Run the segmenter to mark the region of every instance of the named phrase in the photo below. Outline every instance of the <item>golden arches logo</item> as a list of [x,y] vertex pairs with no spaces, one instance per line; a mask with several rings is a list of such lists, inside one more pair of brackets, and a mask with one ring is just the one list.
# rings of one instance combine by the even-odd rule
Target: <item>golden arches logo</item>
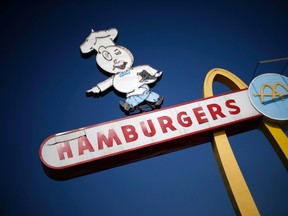
[[[248,187],[240,169],[229,142],[226,132],[224,131],[217,131],[213,133],[212,145],[215,157],[218,164],[219,169],[227,189],[229,195],[236,213],[240,215],[251,215],[255,216],[260,214],[255,203]],[[225,85],[232,90],[236,90],[245,89],[248,87],[242,80],[232,73],[224,69],[216,68],[209,71],[206,76],[204,83],[203,90],[203,97],[205,98],[213,96],[213,82],[219,82]]]
[[[269,84],[263,84],[260,91],[260,94],[254,94],[252,95],[260,97],[260,100],[263,105],[264,101],[264,97],[272,97],[273,101],[276,101],[277,97],[281,99],[282,100],[284,100],[284,97],[288,96],[288,94],[282,94],[277,91],[277,86],[280,86],[288,92],[288,87],[283,84],[284,83],[277,82],[272,85],[274,86],[272,86]],[[264,91],[266,87],[270,88],[272,92],[271,94],[264,94]]]
[[[215,131],[213,134],[212,145],[215,157],[232,203],[236,213],[240,215],[260,215],[240,168],[237,162],[225,131]],[[263,117],[259,124],[259,129],[263,132],[274,148],[288,171],[288,138],[280,126],[276,123],[267,122]],[[215,68],[208,72],[205,79],[203,89],[203,97],[205,98],[213,96],[213,82],[219,82],[227,86],[232,90],[246,89],[248,87],[242,80],[232,73],[226,70],[219,68]],[[274,85],[264,84],[261,88],[260,94],[255,96],[260,96],[260,100],[264,101],[264,97],[270,96],[275,100],[280,97],[283,101],[286,94],[281,94],[276,89],[279,85],[288,92],[288,87],[277,81]],[[272,94],[263,94],[266,87],[272,89]]]

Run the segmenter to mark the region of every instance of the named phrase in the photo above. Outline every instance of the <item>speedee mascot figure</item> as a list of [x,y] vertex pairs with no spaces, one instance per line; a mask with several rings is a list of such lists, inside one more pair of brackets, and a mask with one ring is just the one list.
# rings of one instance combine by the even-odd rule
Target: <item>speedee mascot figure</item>
[[133,56],[129,50],[123,46],[115,45],[114,40],[118,33],[117,29],[113,28],[112,29],[93,32],[93,29],[85,41],[80,47],[82,53],[88,53],[93,50],[97,50],[96,61],[100,68],[113,75],[106,79],[87,91],[87,93],[100,93],[112,86],[118,91],[126,94],[126,101],[120,101],[121,107],[128,113],[140,107],[140,103],[146,102],[155,107],[159,107],[163,101],[163,97],[154,92],[151,91],[148,84],[155,82],[162,74],[162,71],[158,71],[150,66],[148,65],[144,65],[132,67],[134,60]]

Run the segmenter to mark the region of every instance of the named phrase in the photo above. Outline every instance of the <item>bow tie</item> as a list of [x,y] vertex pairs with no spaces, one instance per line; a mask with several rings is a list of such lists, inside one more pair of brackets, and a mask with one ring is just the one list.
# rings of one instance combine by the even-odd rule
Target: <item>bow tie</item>
[[130,70],[125,70],[127,71],[123,71],[119,73],[119,76],[122,77],[128,74],[130,74]]

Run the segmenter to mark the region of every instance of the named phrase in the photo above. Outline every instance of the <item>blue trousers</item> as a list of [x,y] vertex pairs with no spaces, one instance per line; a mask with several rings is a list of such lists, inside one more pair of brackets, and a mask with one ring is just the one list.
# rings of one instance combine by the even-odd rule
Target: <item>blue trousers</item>
[[134,95],[127,98],[126,101],[132,108],[136,106],[145,100],[151,102],[156,102],[158,100],[159,96],[157,93],[150,91],[148,85],[143,85],[142,87],[146,88],[147,90],[143,93],[140,95]]

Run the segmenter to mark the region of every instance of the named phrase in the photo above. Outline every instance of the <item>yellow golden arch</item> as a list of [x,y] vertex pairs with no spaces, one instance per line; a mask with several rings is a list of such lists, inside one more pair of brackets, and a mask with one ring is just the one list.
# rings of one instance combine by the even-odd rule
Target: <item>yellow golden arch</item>
[[[215,157],[223,179],[224,183],[226,186],[232,204],[237,215],[247,215],[249,216],[260,215],[249,189],[243,176],[233,152],[225,131],[218,131],[213,133],[212,145]],[[246,89],[248,87],[242,80],[232,73],[224,69],[216,68],[209,71],[206,76],[203,87],[203,97],[205,98],[213,96],[213,82],[217,81],[226,85],[232,90]],[[288,138],[279,125],[262,120],[259,126],[259,128],[265,135],[272,145],[286,168],[288,171]]]
[[[281,100],[284,100],[284,97],[288,95],[288,94],[281,94],[276,90],[277,86],[280,86],[288,92],[288,87],[283,84],[284,83],[277,82],[272,85],[274,86],[272,86],[268,84],[263,84],[261,87],[260,94],[254,94],[254,96],[259,96],[260,98],[261,103],[263,104],[264,102],[264,97],[266,96],[270,96],[275,101],[277,96],[281,98]],[[272,92],[271,94],[264,94],[264,91],[266,87],[270,88]]]

